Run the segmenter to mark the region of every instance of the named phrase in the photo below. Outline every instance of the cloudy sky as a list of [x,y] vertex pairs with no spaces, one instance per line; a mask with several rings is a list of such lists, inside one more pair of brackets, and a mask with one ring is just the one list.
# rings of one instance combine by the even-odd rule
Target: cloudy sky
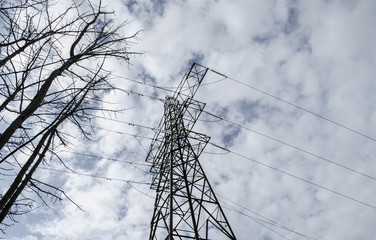
[[[318,0],[312,1],[266,0],[161,0],[157,1],[107,0],[103,4],[115,11],[117,21],[129,20],[125,29],[128,34],[141,30],[140,39],[131,46],[133,50],[145,53],[131,60],[132,65],[120,66],[115,61],[107,64],[114,72],[113,81],[119,87],[144,94],[144,96],[119,92],[106,95],[104,99],[111,107],[128,110],[116,116],[97,114],[95,140],[89,143],[81,139],[61,154],[69,166],[82,175],[39,169],[38,176],[44,180],[56,182],[84,211],[67,201],[47,207],[42,207],[29,214],[16,218],[20,222],[9,229],[7,238],[12,240],[57,239],[147,239],[154,201],[154,193],[147,184],[151,179],[145,159],[154,132],[147,128],[131,126],[126,122],[156,128],[163,113],[163,104],[146,96],[166,97],[170,92],[137,83],[132,80],[174,89],[194,61],[211,69],[197,93],[196,99],[206,103],[205,111],[226,119],[221,121],[209,114],[203,113],[193,130],[210,135],[212,143],[228,148],[231,152],[208,145],[200,160],[238,239],[317,239],[344,240],[373,239],[376,234],[374,225],[376,220],[376,139],[376,46],[376,2],[372,0]],[[62,166],[55,164],[52,168],[62,170]]]

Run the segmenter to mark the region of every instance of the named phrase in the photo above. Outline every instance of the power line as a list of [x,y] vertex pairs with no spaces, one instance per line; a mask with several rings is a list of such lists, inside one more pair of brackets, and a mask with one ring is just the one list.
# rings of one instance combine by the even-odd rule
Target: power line
[[[40,169],[42,169],[52,171],[65,173],[74,174],[82,176],[97,178],[103,179],[109,181],[117,181],[124,182],[130,185],[133,189],[142,194],[150,198],[154,198],[154,197],[140,190],[132,185],[133,184],[143,184],[150,185],[150,183],[133,181],[134,180],[128,180],[112,178],[101,176],[91,174],[79,173],[79,172],[54,169],[52,168],[40,167]],[[306,235],[300,233],[277,223],[259,214],[256,214],[268,220],[269,222],[251,216],[243,213],[237,209],[225,203],[227,205],[232,208],[225,208],[227,209],[234,212],[245,216],[253,220],[257,223],[275,233],[281,236],[286,239],[288,239],[279,233],[261,223],[260,222],[260,221],[289,231],[305,237]],[[71,153],[82,155],[99,158],[102,158],[116,161],[117,162],[124,162],[132,164],[135,162],[131,162],[123,161],[111,158],[107,158],[94,155],[75,152],[68,152]],[[236,203],[221,195],[217,195],[220,197],[240,207],[249,211],[254,212],[245,207],[240,205],[241,204]],[[310,238],[313,239],[315,238]]]
[[[144,82],[143,82],[133,79],[121,76],[112,74],[113,77],[121,78],[122,79],[132,82],[142,85],[143,85],[155,88],[165,91],[174,93],[176,88],[177,87],[165,86],[163,87],[151,84]],[[170,89],[175,89],[173,90]]]
[[346,126],[345,125],[338,122],[330,119],[314,112],[305,108],[299,106],[293,103],[276,96],[272,94],[257,88],[253,86],[240,81],[231,77],[229,77],[224,74],[219,72],[212,69],[209,69],[213,72],[219,75],[229,79],[237,83],[266,95],[284,103],[294,107],[305,112],[338,126],[361,136],[368,139],[373,141],[376,142],[376,139],[365,134],[360,132],[360,131],[354,129]]
[[228,203],[224,203],[234,209],[236,210],[233,212],[238,212],[238,213],[250,218],[253,220],[256,219],[265,223],[291,232],[301,236],[304,238],[313,240],[317,240],[317,239],[287,227],[276,222],[262,215],[261,214],[251,210],[250,209],[235,202],[221,195],[217,194],[217,196],[241,208],[258,216],[262,218],[264,219],[262,219],[256,218],[252,216],[246,214],[242,212],[234,207],[230,206]]
[[[243,206],[237,203],[230,200],[222,195],[217,195],[220,197],[242,208],[247,210],[268,220],[269,222],[253,217],[242,212],[232,207],[226,203],[224,203],[233,209],[227,208],[229,210],[245,216],[253,220],[257,223],[275,233],[287,239],[287,238],[282,235],[274,230],[264,225],[260,221],[280,228],[294,233],[302,236],[306,238],[315,239],[313,238],[293,230],[277,223],[259,214],[254,212]],[[54,169],[53,168],[39,167],[42,169],[52,171],[65,173],[74,174],[82,176],[97,178],[102,179],[109,181],[117,181],[124,182],[130,185],[134,189],[138,192],[148,197],[155,198],[142,191],[133,186],[132,184],[139,184],[150,185],[151,183],[135,181],[133,180],[129,180],[113,178],[96,175],[76,172],[77,171],[70,171]],[[129,161],[124,161],[112,158],[103,157],[95,155],[76,152],[67,152],[70,153],[93,157],[106,159],[118,162],[122,162],[131,164],[148,165],[150,164],[142,164]]]
[[[223,120],[236,125],[243,128],[268,138],[299,150],[316,157],[334,164],[341,167],[372,179],[376,181],[376,178],[373,177],[350,168],[317,155],[305,150],[292,145],[277,139],[258,132],[225,119],[218,117]],[[372,208],[376,209],[376,207],[346,195],[330,189],[317,184],[284,171],[262,163],[237,153],[230,151],[234,154],[247,159],[258,163],[290,176],[305,182],[321,188],[341,196],[357,202]],[[317,114],[314,114],[310,111],[300,107],[296,105],[274,96],[265,92],[263,93],[282,101],[291,105],[321,118],[327,120],[327,119]],[[343,125],[337,123],[331,120],[329,120],[331,122],[343,127]],[[347,129],[359,134],[358,132],[352,129],[345,127]],[[227,78],[229,77],[217,72],[215,72]],[[238,81],[248,87],[253,87]],[[363,134],[360,134],[369,138],[371,138]],[[138,82],[137,83],[143,84],[145,83]],[[231,79],[237,81],[239,80]]]
[[132,188],[138,192],[150,198],[154,198],[155,197],[151,196],[135,187],[131,184],[136,184],[151,185],[151,183],[135,181],[131,180],[127,180],[114,178],[105,177],[96,175],[80,173],[79,172],[71,171],[60,170],[51,168],[39,167],[39,169],[42,169],[52,171],[65,173],[74,174],[82,176],[97,178],[102,179],[109,181],[115,181],[124,182],[126,183]]
[[125,163],[132,165],[148,166],[149,168],[151,165],[151,164],[144,162],[146,163],[140,163],[132,161],[127,161],[114,158],[105,157],[92,154],[82,153],[75,151],[65,151],[63,152],[70,153],[78,155],[86,156],[94,158],[109,160],[111,161]]
[[102,179],[109,181],[115,181],[129,183],[134,184],[151,185],[151,183],[145,182],[136,181],[132,180],[121,179],[117,178],[113,178],[102,176],[92,174],[82,173],[75,171],[70,171],[62,170],[51,168],[41,167],[37,167],[40,169],[41,169],[58,172],[72,174],[89,177],[95,178]]
[[[231,207],[223,207],[223,208],[234,212],[247,217],[254,221],[255,222],[263,227],[268,229],[268,230],[273,232],[283,238],[287,240],[291,240],[280,233],[273,229],[269,227],[264,224],[266,222],[262,220],[248,215],[230,206]],[[225,203],[225,205],[229,206],[229,205]],[[263,221],[264,223],[262,223]]]
[[131,183],[127,182],[127,184],[131,186],[133,189],[142,194],[150,198],[154,199],[154,197],[149,195],[146,193],[133,186]]
[[126,121],[119,120],[101,116],[93,115],[90,114],[90,116],[97,117],[95,118],[100,118],[106,120],[108,120],[121,123],[126,124],[130,126],[138,127],[147,129],[151,130],[155,132],[156,131],[158,131],[158,129],[153,127],[150,127],[134,123]]
[[[354,198],[325,187],[287,172],[271,166],[255,160],[240,154],[232,151],[224,147],[222,147],[216,144],[210,143],[212,145],[225,151],[230,152],[240,157],[247,159],[284,174],[310,184],[346,198],[362,204],[371,208],[376,209],[376,206],[369,204]],[[364,176],[372,179],[376,181],[376,178],[373,177],[355,170],[325,158],[318,155],[297,147],[293,145],[289,144],[277,139],[258,132],[246,127],[211,113],[206,111],[202,111],[207,114],[215,117],[219,119],[230,123],[242,128],[281,143],[303,152],[339,166],[348,170]],[[127,124],[131,126],[136,126],[156,131],[159,129],[146,126],[118,120],[102,117],[102,118],[118,122]]]
[[237,156],[253,162],[258,164],[276,171],[296,179],[327,191],[337,195],[348,199],[359,203],[363,205],[371,208],[375,210],[376,210],[376,206],[354,198],[345,194],[336,191],[323,186],[290,173],[267,164],[261,162],[233,151],[226,148],[213,143],[209,142],[212,146],[225,150]]
[[[106,117],[100,116],[95,116],[96,117],[120,123],[126,124],[130,126],[138,127],[143,128],[150,130],[151,130],[154,132],[160,132],[160,129],[143,125],[125,121],[120,120]],[[160,140],[150,137],[142,136],[140,135],[127,133],[122,131],[114,130],[109,129],[97,126],[89,126],[92,128],[100,129],[102,130],[111,132],[123,135],[126,135],[131,136],[137,138],[141,138],[154,141],[158,141]],[[137,139],[136,139],[137,141],[139,140]],[[95,115],[91,115],[93,116]]]
[[[376,177],[371,176],[365,173],[361,172],[349,167],[329,159],[321,156],[299,147],[293,145],[273,137],[267,135],[236,123],[219,116],[206,111],[202,111],[205,113],[216,118],[220,121],[224,121],[232,124],[239,127],[247,130],[254,133],[267,138],[285,145],[312,156],[338,166],[347,170],[363,176],[373,180],[376,181]],[[224,77],[224,79],[221,79],[207,84],[217,83],[216,82],[222,81],[227,78],[233,80],[233,79],[222,74],[214,70],[210,69],[212,71]],[[162,88],[154,85],[147,84],[145,85],[150,86],[161,89]],[[300,107],[296,105],[296,107],[300,109],[305,110],[305,109]],[[280,98],[274,96],[270,94],[270,96],[274,97],[274,98],[278,99]],[[142,84],[144,84],[135,80],[131,80],[133,81]],[[137,93],[136,94],[140,96],[144,96],[144,95]],[[262,92],[268,95],[269,95],[269,94],[260,90]],[[240,82],[241,83],[245,85],[247,85],[247,84]],[[162,101],[164,100],[162,99],[157,99]],[[155,131],[155,128],[151,130]],[[203,121],[208,121],[206,120],[200,120]],[[254,87],[250,86],[248,86],[252,88]],[[294,107],[295,105],[291,103]],[[286,103],[290,103],[288,102],[286,101]],[[310,112],[309,110],[306,111]],[[109,119],[112,120],[114,119]]]
[[[132,82],[142,85],[169,92],[175,94],[175,90],[171,90],[171,89],[175,89],[177,87],[172,87],[166,86],[162,87],[157,85],[151,84],[128,78],[117,75],[113,75],[113,76]],[[117,88],[115,89],[120,90],[127,93],[133,93],[140,96],[143,96],[151,98],[155,100],[159,100],[164,101],[164,99],[161,99],[153,96],[147,95],[141,93],[135,92],[131,90],[126,90],[121,88]],[[219,79],[221,80],[216,80],[216,81],[205,84],[200,84],[203,85],[208,85],[213,84],[224,80],[226,79]],[[189,94],[186,94],[182,92],[181,92],[178,94],[185,97],[189,97]],[[185,88],[181,90],[183,91],[189,90],[189,87]]]
[[[329,159],[316,154],[309,151],[293,145],[278,139],[267,135],[249,128],[229,120],[217,115],[204,110],[203,112],[218,119],[218,121],[224,121],[239,127],[247,130],[254,133],[267,138],[285,145],[295,149],[304,153],[315,157],[330,163],[338,166],[347,170],[363,176],[369,178],[373,180],[376,180],[376,178],[374,177],[341,164]],[[128,122],[126,122],[109,118],[101,117],[99,117],[109,120],[127,124],[133,126],[137,126],[150,129],[154,131],[158,130],[157,129]],[[141,94],[137,93],[136,94],[140,96],[146,96]],[[201,121],[205,121],[209,122],[211,121],[203,120]],[[108,131],[112,131],[112,130],[104,129]],[[157,99],[162,101],[164,100],[162,99]],[[125,133],[120,133],[123,134],[127,134]],[[217,74],[221,74],[219,73],[217,72]],[[221,81],[223,80],[222,78]],[[158,86],[153,86],[156,87]],[[123,90],[126,91],[128,90]],[[155,139],[150,139],[153,140]]]
[[[105,128],[104,128],[97,126],[92,126],[90,127],[102,130],[111,132],[123,135],[126,135],[131,136],[137,138],[141,138],[149,140],[154,140],[154,139],[150,137],[142,136],[135,134],[128,133],[123,131],[113,130]],[[108,120],[112,120],[118,122],[123,123],[125,122],[119,121],[115,119],[105,118]],[[146,127],[144,128],[150,128],[148,127],[144,126]]]
[[[295,175],[279,169],[275,167],[266,164],[240,154],[219,145],[209,142],[209,144],[220,149],[228,152],[238,156],[269,168],[289,176],[299,180],[315,186],[333,193],[335,194],[346,198],[362,204],[371,208],[376,209],[376,206],[366,203],[362,201],[336,191],[320,185],[312,182],[303,178],[299,177]],[[223,119],[223,118],[210,113],[204,111],[204,112],[216,117],[221,118],[221,120],[228,121],[228,120]],[[138,125],[140,126],[149,129],[155,129],[157,128],[146,127],[148,126]],[[249,129],[245,127],[235,123],[233,123],[233,124],[237,125],[246,129]],[[127,122],[116,120],[117,121],[124,123],[129,124],[129,122]],[[350,169],[357,173],[359,173],[358,172],[350,168],[348,169]],[[134,126],[134,123],[129,125]],[[374,177],[368,176],[372,179]],[[276,141],[281,141],[277,139],[276,139]],[[229,122],[232,123],[232,122],[230,120]],[[118,133],[120,132],[114,131]],[[291,145],[291,146],[295,148],[295,147]],[[313,154],[313,156],[317,156],[315,155]],[[321,156],[316,155],[319,157]],[[360,174],[363,175],[365,174]]]
[[[358,131],[352,128],[345,126],[345,125],[316,113],[312,111],[297,105],[293,103],[276,96],[272,94],[245,83],[231,77],[227,76],[226,75],[215,70],[209,68],[211,71],[223,77],[223,79],[220,79],[209,83],[205,83],[201,84],[202,86],[207,85],[213,84],[219,82],[220,82],[226,79],[229,79],[237,83],[242,85],[259,92],[263,94],[285,103],[298,109],[329,122],[361,136],[376,142],[376,139]],[[170,92],[174,92],[173,90],[167,89],[170,88],[174,88],[172,87],[162,87],[155,85],[145,83],[135,80],[123,77],[121,77],[121,78],[140,84]],[[141,96],[144,94],[136,93],[137,94]],[[116,76],[119,77],[121,76]]]
[[[366,203],[362,201],[346,195],[312,182],[303,178],[297,176],[287,172],[271,166],[255,160],[238,153],[232,151],[226,148],[213,143],[208,143],[220,149],[233,153],[233,154],[259,164],[289,176],[302,181],[331,192],[335,194],[346,198],[362,204],[371,208],[376,209],[376,206]],[[325,158],[302,149],[266,135],[255,131],[248,128],[239,124],[232,122],[214,114],[204,111],[202,111],[210,115],[245,129],[256,133],[291,147],[304,152],[311,155],[327,161],[342,167],[356,173],[370,178],[376,180],[375,178],[366,174],[362,173],[350,168],[337,163]],[[114,120],[114,122],[115,121],[131,125],[132,126],[137,126],[153,130],[154,131],[158,129],[150,127],[123,121],[118,120]],[[110,119],[108,120],[112,120],[114,119]]]
[[376,177],[371,176],[367,174],[356,170],[339,163],[311,152],[302,148],[296,146],[286,142],[270,136],[252,129],[234,122],[217,115],[209,112],[207,111],[202,111],[205,113],[216,118],[229,123],[238,127],[254,133],[264,137],[282,144],[304,153],[325,161],[347,170],[363,176],[373,180],[376,181]]
[[146,154],[147,156],[148,152],[141,143],[138,139],[137,136],[134,136],[134,137],[140,146],[144,151]]
[[[52,171],[65,173],[74,174],[82,176],[97,178],[102,179],[109,181],[117,181],[124,182],[128,184],[134,189],[138,192],[148,197],[153,198],[155,198],[154,197],[140,190],[132,185],[133,184],[139,184],[150,185],[151,183],[135,181],[133,180],[128,180],[113,178],[101,176],[91,174],[81,173],[73,171],[60,170],[56,169],[43,167],[38,167],[41,169]],[[259,214],[256,214],[266,219],[271,222],[267,222],[261,219],[259,219],[243,213],[237,209],[236,209],[226,203],[225,204],[232,208],[226,208],[229,210],[245,216],[253,220],[257,223],[275,233],[286,239],[288,239],[279,233],[269,227],[265,226],[264,224],[260,223],[260,221],[289,231],[297,234],[302,236],[306,238],[307,235],[305,235],[279,224]],[[71,153],[88,156],[93,157],[102,158],[116,161],[117,162],[124,162],[132,164],[135,162],[131,162],[123,161],[111,158],[107,158],[94,155],[75,152],[69,152]],[[239,204],[234,202],[223,196],[219,195],[218,196],[224,199],[249,211],[252,211],[247,208],[242,206]],[[309,237],[313,240],[314,238]]]
[[217,80],[207,83],[201,83],[200,86],[205,86],[214,84],[225,80],[226,79],[228,78],[226,77],[223,78],[218,80]]
[[120,88],[116,88],[116,89],[126,93],[128,94],[132,93],[130,94],[134,94],[142,97],[147,97],[153,100],[158,100],[162,101],[164,100],[157,97],[149,95],[144,94],[142,93],[136,92],[132,90],[128,90]]

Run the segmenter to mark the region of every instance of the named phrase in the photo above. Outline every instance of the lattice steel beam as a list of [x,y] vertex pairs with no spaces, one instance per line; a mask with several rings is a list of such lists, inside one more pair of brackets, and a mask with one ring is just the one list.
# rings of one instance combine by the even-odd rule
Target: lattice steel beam
[[[203,134],[191,131],[206,104],[192,99],[208,69],[194,64],[183,79],[174,95],[165,99],[164,104],[164,114],[146,160],[153,163],[150,171],[154,174],[151,188],[156,191],[156,196],[153,214],[151,222],[150,240],[163,239],[200,239],[204,240],[213,239],[219,240],[224,239],[236,239],[230,226],[198,159],[210,138]],[[183,90],[189,94],[182,94]]]

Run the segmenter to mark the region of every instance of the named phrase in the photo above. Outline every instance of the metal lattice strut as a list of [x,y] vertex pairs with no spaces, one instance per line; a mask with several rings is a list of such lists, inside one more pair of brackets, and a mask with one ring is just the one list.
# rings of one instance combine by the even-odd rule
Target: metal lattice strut
[[[163,239],[236,239],[233,232],[201,166],[198,159],[210,138],[203,134],[191,131],[205,105],[205,104],[192,99],[208,69],[194,63],[181,82],[173,97],[166,97],[164,104],[164,114],[146,160],[152,163],[151,171],[154,175],[151,188],[156,190],[156,196],[153,215],[151,222],[150,240]],[[188,94],[182,94],[183,90]]]

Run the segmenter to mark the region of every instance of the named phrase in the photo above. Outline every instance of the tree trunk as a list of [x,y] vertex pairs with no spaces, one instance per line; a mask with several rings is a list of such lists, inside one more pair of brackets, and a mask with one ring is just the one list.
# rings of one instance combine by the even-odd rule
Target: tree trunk
[[[5,218],[8,214],[9,211],[14,204],[18,197],[24,189],[31,178],[33,174],[43,159],[50,145],[54,135],[55,128],[54,128],[47,132],[45,134],[34,151],[32,155],[27,162],[22,168],[12,185],[4,196],[1,200],[0,209],[1,210],[0,215],[0,223],[2,223]],[[45,141],[48,136],[49,136],[47,143],[42,152],[30,171],[27,174],[23,180],[22,179],[23,176],[29,168],[34,161]]]
[[24,122],[35,112],[43,101],[48,91],[54,80],[73,64],[79,60],[79,57],[74,56],[73,58],[69,58],[59,69],[54,70],[46,80],[39,91],[30,103],[7,128],[0,137],[0,151],[9,140],[17,129],[21,127]]

